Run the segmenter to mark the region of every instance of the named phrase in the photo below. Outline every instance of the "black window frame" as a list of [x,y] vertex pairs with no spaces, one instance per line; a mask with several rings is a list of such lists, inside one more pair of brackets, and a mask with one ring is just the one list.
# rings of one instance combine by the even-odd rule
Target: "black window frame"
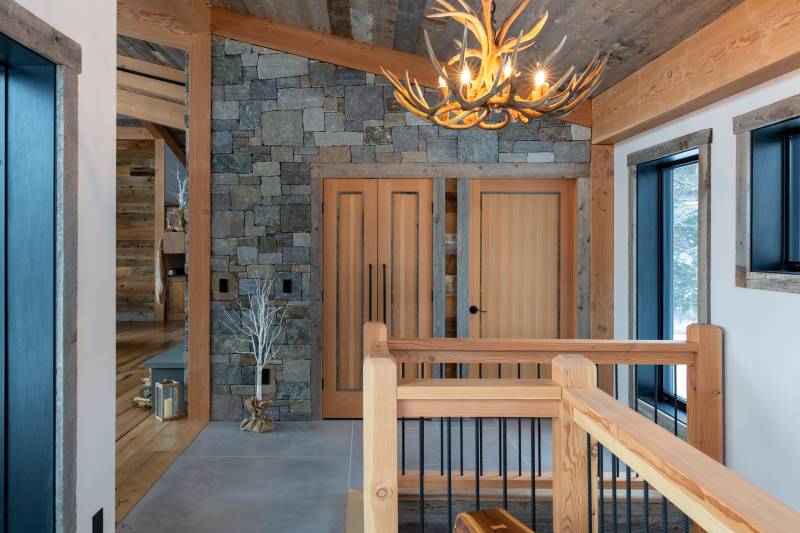
[[[637,186],[637,245],[636,339],[672,340],[672,242],[673,220],[671,214],[673,184],[671,175],[674,169],[691,164],[698,165],[698,180],[700,155],[698,149],[692,149],[638,165],[636,174]],[[636,365],[636,399],[657,407],[656,411],[670,412],[682,421],[686,421],[686,399],[676,395],[676,369],[674,365]],[[655,220],[645,218],[644,214],[655,215]]]

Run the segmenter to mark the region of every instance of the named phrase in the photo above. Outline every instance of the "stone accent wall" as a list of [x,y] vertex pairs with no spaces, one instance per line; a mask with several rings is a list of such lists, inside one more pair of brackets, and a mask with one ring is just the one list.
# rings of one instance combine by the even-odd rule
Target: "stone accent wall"
[[[241,420],[243,400],[254,393],[254,360],[217,322],[223,308],[235,308],[234,300],[249,293],[258,279],[276,272],[279,290],[286,279],[288,292],[278,294],[290,304],[288,333],[281,359],[270,367],[270,384],[264,388],[266,396],[273,399],[273,416],[282,420],[311,418],[310,389],[311,287],[310,248],[310,167],[315,162],[389,163],[460,162],[468,163],[527,162],[589,162],[591,129],[552,119],[537,120],[528,125],[515,124],[499,131],[472,129],[458,132],[432,126],[405,111],[394,98],[385,78],[214,36],[212,54],[212,180],[212,295],[212,418],[216,420]],[[220,279],[228,279],[229,292],[219,292]]]

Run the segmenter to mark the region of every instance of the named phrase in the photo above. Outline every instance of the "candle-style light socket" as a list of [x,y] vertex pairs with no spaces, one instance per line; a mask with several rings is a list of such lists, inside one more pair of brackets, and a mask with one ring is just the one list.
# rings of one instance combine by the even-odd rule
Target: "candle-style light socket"
[[155,409],[155,416],[158,421],[166,421],[179,418],[183,415],[182,411],[181,392],[181,383],[174,380],[166,379],[155,383],[155,397],[154,401]]

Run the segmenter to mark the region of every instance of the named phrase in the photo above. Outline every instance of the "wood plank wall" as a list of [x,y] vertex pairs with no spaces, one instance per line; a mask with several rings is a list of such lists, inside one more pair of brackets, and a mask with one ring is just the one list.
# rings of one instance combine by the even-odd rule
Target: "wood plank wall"
[[152,320],[154,307],[154,255],[153,238],[154,216],[154,179],[155,173],[154,140],[119,140],[117,144],[117,217],[116,222],[117,248],[117,320]]

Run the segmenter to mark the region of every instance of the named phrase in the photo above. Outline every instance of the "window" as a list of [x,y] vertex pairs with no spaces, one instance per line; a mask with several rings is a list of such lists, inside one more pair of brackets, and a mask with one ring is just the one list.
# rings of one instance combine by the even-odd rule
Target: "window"
[[734,118],[733,128],[737,138],[737,198],[736,285],[741,287],[792,292],[800,292],[800,96],[794,96]]
[[[685,340],[687,328],[690,324],[708,321],[708,264],[710,175],[709,171],[711,130],[704,130],[628,155],[630,183],[630,243],[631,339]],[[666,423],[671,420],[670,428],[679,433],[679,422],[684,421],[687,392],[687,374],[685,366],[665,365],[637,365],[631,372],[633,407],[646,409],[653,417]],[[669,417],[659,416],[665,412]]]

